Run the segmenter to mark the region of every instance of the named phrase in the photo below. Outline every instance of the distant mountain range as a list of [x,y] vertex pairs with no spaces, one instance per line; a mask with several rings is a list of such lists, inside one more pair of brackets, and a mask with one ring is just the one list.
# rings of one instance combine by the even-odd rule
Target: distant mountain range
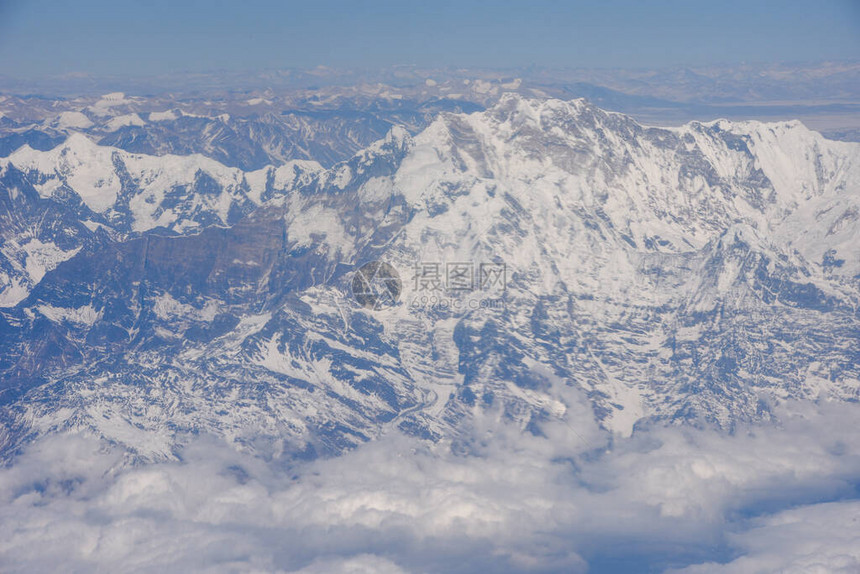
[[[27,79],[0,77],[0,112],[23,127],[77,123],[72,117],[58,122],[56,117],[63,112],[82,112],[97,131],[132,127],[139,140],[142,131],[149,135],[137,145],[172,146],[180,142],[167,141],[146,123],[157,118],[164,120],[181,110],[187,113],[179,129],[169,131],[186,133],[182,145],[200,147],[211,144],[208,139],[218,131],[227,148],[249,146],[234,138],[243,136],[259,142],[269,138],[262,151],[277,154],[317,152],[315,157],[292,156],[288,159],[312,159],[327,165],[327,154],[340,152],[332,145],[337,122],[326,122],[327,130],[311,120],[311,127],[330,134],[315,150],[301,144],[309,134],[301,127],[309,118],[329,114],[353,120],[353,134],[359,134],[368,125],[384,130],[388,120],[414,126],[455,105],[467,112],[493,105],[503,93],[516,92],[527,97],[571,99],[583,97],[605,109],[622,112],[650,125],[680,125],[692,119],[770,120],[799,119],[833,139],[858,141],[860,101],[860,60],[636,69],[553,68],[536,66],[505,69],[435,68],[408,66],[361,70],[326,67],[248,72],[177,73],[153,77],[120,77],[77,74]],[[228,127],[213,125],[195,141],[188,133],[201,128],[188,118],[255,119],[270,113],[276,117],[259,122],[228,122]],[[117,98],[118,90],[133,92],[137,96]],[[243,159],[261,158],[259,147]],[[123,100],[126,105],[101,101],[104,93],[108,100]],[[283,141],[296,137],[295,147]]]

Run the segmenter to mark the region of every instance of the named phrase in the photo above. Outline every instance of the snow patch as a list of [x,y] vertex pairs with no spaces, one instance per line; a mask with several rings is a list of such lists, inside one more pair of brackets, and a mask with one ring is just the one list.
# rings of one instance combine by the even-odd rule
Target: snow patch
[[176,120],[179,116],[172,110],[168,110],[160,112],[151,112],[148,116],[149,121],[154,122],[167,121],[171,121]]
[[91,326],[101,318],[102,313],[96,310],[90,305],[77,308],[69,308],[57,307],[49,305],[38,305],[36,308],[40,313],[52,321],[60,323],[64,321],[83,326]]
[[113,118],[105,124],[105,129],[108,131],[115,131],[123,127],[130,126],[144,126],[146,123],[137,113],[118,116]]
[[53,126],[60,129],[86,129],[93,126],[93,122],[83,113],[76,111],[67,111],[61,113],[52,123]]
[[168,293],[164,293],[156,297],[153,310],[157,317],[162,320],[187,319],[210,322],[216,317],[220,310],[220,305],[215,300],[207,300],[202,308],[197,308],[191,305],[179,302]]

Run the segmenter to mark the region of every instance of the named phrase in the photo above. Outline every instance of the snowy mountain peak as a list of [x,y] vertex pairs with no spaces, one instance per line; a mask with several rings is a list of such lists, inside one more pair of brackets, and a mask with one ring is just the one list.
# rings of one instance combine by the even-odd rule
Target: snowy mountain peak
[[114,170],[113,159],[118,150],[100,146],[81,133],[73,133],[61,144],[49,151],[43,152],[25,146],[15,152],[6,160],[0,160],[3,164],[11,165],[24,172],[34,174],[37,180],[36,186],[43,197],[51,197],[65,181],[88,207],[96,213],[103,213],[113,206],[121,189],[121,183]]

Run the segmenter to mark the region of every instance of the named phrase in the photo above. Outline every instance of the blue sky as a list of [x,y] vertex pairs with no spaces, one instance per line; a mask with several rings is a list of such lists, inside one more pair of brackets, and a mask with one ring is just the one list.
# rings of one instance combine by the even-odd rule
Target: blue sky
[[507,67],[528,65],[586,67],[632,67],[643,68],[720,63],[816,61],[826,59],[856,59],[860,54],[860,0],[725,0],[712,2],[607,0],[602,2],[481,0],[435,0],[430,2],[337,0],[294,1],[250,0],[240,3],[209,0],[131,2],[126,0],[83,0],[76,2],[44,0],[0,0],[0,73],[21,77],[74,72],[122,74],[148,74],[189,71],[268,69],[323,66],[377,67],[398,64]]

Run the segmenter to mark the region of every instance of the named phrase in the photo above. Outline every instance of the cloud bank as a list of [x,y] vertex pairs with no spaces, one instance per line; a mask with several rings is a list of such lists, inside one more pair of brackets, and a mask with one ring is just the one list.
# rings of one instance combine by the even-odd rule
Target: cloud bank
[[688,574],[758,572],[860,572],[860,429],[860,404],[796,404],[782,407],[779,426],[751,427],[728,434],[714,430],[655,426],[638,432],[628,439],[612,439],[587,420],[546,422],[536,434],[513,427],[498,413],[483,413],[456,443],[429,444],[394,433],[338,458],[301,463],[265,461],[209,437],[188,444],[177,461],[130,465],[128,455],[82,435],[53,436],[37,442],[0,473],[0,569],[4,572],[382,572],[683,572]]

